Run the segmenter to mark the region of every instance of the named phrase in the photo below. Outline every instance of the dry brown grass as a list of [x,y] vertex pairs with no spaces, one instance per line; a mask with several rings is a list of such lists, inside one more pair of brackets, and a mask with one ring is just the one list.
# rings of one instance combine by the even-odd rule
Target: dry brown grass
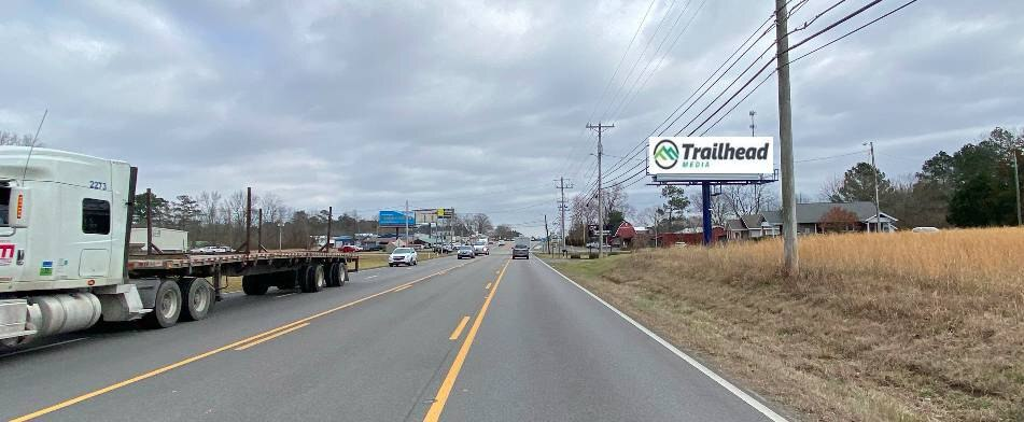
[[857,234],[802,237],[800,247],[801,277],[785,280],[780,277],[781,242],[746,243],[710,249],[690,248],[652,251],[595,262],[578,261],[557,263],[589,287],[689,350],[694,350],[718,364],[726,373],[812,420],[1024,420],[1024,230],[1012,228],[973,230],[956,230],[933,234]]

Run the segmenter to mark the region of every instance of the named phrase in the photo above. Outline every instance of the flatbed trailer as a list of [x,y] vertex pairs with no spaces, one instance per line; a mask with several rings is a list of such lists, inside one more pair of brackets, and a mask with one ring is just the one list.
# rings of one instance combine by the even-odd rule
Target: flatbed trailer
[[[349,272],[358,270],[358,255],[330,251],[326,246],[319,251],[267,251],[258,241],[251,243],[252,224],[251,189],[247,199],[244,244],[237,253],[197,254],[163,254],[152,243],[152,223],[147,216],[146,255],[130,255],[130,234],[133,224],[137,169],[125,162],[48,149],[0,146],[0,346],[17,347],[37,338],[86,329],[101,321],[140,321],[153,328],[170,327],[178,322],[204,319],[223,294],[228,277],[241,277],[242,290],[248,295],[263,295],[272,287],[312,293],[345,284]],[[152,215],[147,204],[146,216]]]
[[127,262],[127,267],[130,279],[136,279],[158,277],[198,277],[209,278],[218,296],[226,288],[225,277],[255,275],[277,272],[282,268],[292,268],[313,263],[331,264],[340,262],[343,271],[341,283],[348,281],[348,273],[359,271],[359,256],[355,254],[346,254],[329,252],[295,251],[277,252],[206,254],[188,254],[130,255]]

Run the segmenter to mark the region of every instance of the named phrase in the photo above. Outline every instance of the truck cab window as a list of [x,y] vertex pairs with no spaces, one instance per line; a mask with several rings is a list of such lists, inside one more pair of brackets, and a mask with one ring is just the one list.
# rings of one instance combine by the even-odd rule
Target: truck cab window
[[0,186],[0,227],[9,225],[9,221],[10,199],[11,191],[10,187],[6,186]]
[[110,230],[110,202],[103,200],[87,198],[83,200],[83,210],[82,229],[85,234],[109,234]]

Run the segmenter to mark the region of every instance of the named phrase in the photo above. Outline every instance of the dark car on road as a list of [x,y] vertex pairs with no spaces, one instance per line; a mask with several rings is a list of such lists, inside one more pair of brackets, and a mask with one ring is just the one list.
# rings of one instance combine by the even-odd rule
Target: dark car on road
[[473,247],[465,245],[459,247],[457,253],[458,259],[469,258],[475,258],[476,254]]
[[524,258],[529,259],[529,246],[522,244],[516,244],[512,249],[512,259],[516,259],[521,257]]

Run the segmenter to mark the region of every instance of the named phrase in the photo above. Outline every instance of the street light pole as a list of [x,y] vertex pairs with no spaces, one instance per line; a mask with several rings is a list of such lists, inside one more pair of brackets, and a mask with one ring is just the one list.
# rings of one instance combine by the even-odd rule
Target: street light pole
[[278,221],[277,224],[276,224],[279,230],[279,245],[278,250],[282,250],[282,232],[283,228],[285,225],[282,221]]
[[876,165],[875,156],[873,145],[873,141],[869,141],[868,144],[870,149],[871,163],[874,175],[873,179],[874,181],[874,188],[876,219],[876,231],[880,233],[882,232],[881,225],[879,194],[879,182],[878,178],[879,172]]

